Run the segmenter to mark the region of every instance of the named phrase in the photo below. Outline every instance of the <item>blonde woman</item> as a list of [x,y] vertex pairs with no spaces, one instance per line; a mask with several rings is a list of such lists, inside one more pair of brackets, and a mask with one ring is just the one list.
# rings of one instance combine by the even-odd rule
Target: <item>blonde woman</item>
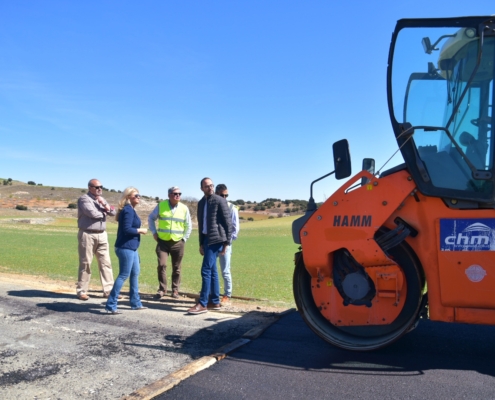
[[141,221],[134,209],[140,202],[140,195],[137,189],[133,187],[128,187],[124,191],[119,202],[116,218],[119,224],[115,246],[115,251],[119,261],[119,274],[115,282],[112,290],[108,298],[105,308],[109,314],[120,314],[121,312],[117,310],[117,300],[121,289],[125,281],[130,277],[130,305],[133,310],[142,310],[147,308],[142,305],[138,290],[138,278],[140,270],[140,264],[138,250],[140,242],[140,234],[147,234],[147,229],[141,227]]

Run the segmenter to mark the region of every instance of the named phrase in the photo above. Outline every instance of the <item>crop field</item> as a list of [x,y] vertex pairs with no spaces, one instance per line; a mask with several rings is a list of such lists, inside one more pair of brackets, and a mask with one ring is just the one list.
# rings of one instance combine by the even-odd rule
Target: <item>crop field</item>
[[[234,242],[232,258],[233,296],[261,299],[282,306],[293,306],[292,286],[293,256],[298,247],[292,240],[291,231],[291,224],[295,217],[287,217],[245,222],[241,224],[241,229],[238,240]],[[0,272],[27,274],[45,276],[52,279],[74,282],[74,293],[78,272],[77,235],[77,223],[75,218],[57,218],[45,225],[18,223],[4,218],[0,224]],[[182,275],[181,292],[199,293],[201,286],[200,270],[202,258],[199,253],[198,230],[194,230],[186,245],[185,255],[182,264]],[[141,260],[140,291],[144,293],[154,293],[157,288],[155,241],[149,233],[142,237],[139,251]],[[98,268],[95,258],[92,265],[92,285],[100,288]],[[109,242],[112,246],[116,239],[117,223],[108,223]],[[118,276],[118,260],[111,245],[111,253],[114,277]],[[223,289],[223,282],[220,277],[221,293]],[[171,275],[171,270],[167,270],[169,280]],[[127,284],[123,290],[128,290]]]

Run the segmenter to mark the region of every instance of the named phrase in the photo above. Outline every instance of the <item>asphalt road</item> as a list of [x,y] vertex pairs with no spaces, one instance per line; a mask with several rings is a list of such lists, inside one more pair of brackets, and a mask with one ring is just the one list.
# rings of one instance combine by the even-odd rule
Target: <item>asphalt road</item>
[[150,308],[143,311],[131,311],[128,300],[119,301],[119,309],[123,312],[120,316],[106,314],[104,308],[105,301],[101,296],[101,292],[91,292],[91,300],[83,302],[77,299],[73,288],[68,293],[46,285],[42,282],[21,283],[0,277],[0,399],[51,399],[118,399],[160,379],[202,358],[210,355],[223,346],[237,340],[244,334],[273,318],[274,313],[260,312],[233,313],[224,310],[193,316],[186,314],[187,309],[195,304],[193,299],[174,300],[169,297],[161,301],[153,301],[151,295],[142,295],[143,304]]
[[495,399],[495,327],[421,321],[417,328],[389,347],[370,353],[358,353],[341,350],[328,344],[316,336],[304,323],[298,313],[294,312],[283,317],[269,328],[258,338],[235,351],[223,360],[187,379],[169,391],[155,398],[160,400],[205,399],[389,399]]

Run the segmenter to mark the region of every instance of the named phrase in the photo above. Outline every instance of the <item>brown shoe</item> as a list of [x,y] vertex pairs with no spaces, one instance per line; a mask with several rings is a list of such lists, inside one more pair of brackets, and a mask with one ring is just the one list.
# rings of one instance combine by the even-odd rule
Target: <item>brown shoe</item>
[[[104,291],[103,296],[103,298],[108,298],[110,294],[111,293],[105,293]],[[116,298],[121,299],[124,297],[122,295],[117,295],[119,296]]]
[[230,302],[230,297],[226,295],[224,295],[221,299],[221,304],[229,304]]
[[171,295],[171,297],[175,299],[179,299],[180,298],[179,294],[177,290],[174,290]]
[[89,300],[90,297],[86,294],[84,293],[80,293],[76,295],[79,300],[85,301]]
[[164,295],[164,293],[160,291],[161,292],[157,292],[154,296],[154,299],[160,300]]
[[205,313],[209,310],[205,307],[204,307],[199,303],[194,306],[187,311],[188,314],[193,314],[193,315]]
[[219,310],[221,309],[221,305],[220,303],[216,304],[210,303],[208,305],[208,309],[215,310]]

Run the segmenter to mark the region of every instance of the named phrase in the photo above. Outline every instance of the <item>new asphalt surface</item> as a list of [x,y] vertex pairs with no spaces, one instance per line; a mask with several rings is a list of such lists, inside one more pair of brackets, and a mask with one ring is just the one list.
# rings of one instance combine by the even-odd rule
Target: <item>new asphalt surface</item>
[[434,322],[422,320],[417,328],[392,345],[374,352],[360,353],[341,350],[321,340],[307,327],[297,312],[291,312],[272,325],[259,337],[234,351],[221,361],[187,379],[155,399],[188,399],[344,399],[495,399],[495,327]]

